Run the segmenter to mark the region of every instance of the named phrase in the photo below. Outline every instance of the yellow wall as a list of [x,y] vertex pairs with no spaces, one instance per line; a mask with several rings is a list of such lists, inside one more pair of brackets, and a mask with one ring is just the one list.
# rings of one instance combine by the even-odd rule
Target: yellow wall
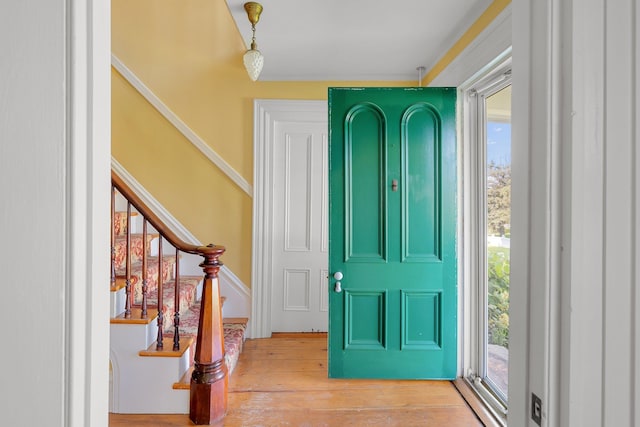
[[[328,86],[408,86],[416,82],[251,82],[241,64],[245,45],[223,0],[135,0],[112,0],[112,52],[131,70],[182,120],[251,184],[253,180],[253,99],[326,99]],[[250,285],[251,253],[252,200],[202,155],[158,113],[116,71],[112,69],[112,154],[133,176],[203,243],[214,243],[226,246],[227,251],[222,260],[245,284]]]

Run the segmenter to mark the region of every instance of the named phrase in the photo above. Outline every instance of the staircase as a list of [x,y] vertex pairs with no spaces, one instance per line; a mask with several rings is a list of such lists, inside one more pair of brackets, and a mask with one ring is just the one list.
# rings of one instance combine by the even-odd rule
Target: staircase
[[112,186],[111,323],[111,394],[110,411],[116,413],[189,413],[194,424],[209,424],[220,419],[226,411],[226,388],[228,377],[234,370],[244,342],[248,318],[224,318],[224,299],[219,293],[217,273],[221,265],[218,259],[225,249],[214,245],[199,247],[180,242],[147,208],[116,175],[112,173]]

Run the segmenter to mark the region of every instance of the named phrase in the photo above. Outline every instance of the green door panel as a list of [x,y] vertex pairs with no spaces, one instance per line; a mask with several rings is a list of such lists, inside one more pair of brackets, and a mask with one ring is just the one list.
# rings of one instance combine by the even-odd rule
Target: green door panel
[[[456,88],[329,88],[329,264],[331,279],[329,302],[329,376],[346,378],[451,379],[456,375],[457,352],[456,163]],[[341,292],[335,291],[336,279],[331,275],[342,272]]]
[[[347,159],[345,163],[345,177],[347,181],[345,187],[345,209],[346,231],[345,235],[346,259],[352,262],[384,262],[386,258],[385,194],[384,189],[380,184],[385,181],[386,165],[386,151],[384,117],[381,112],[369,105],[359,105],[349,113],[345,121],[346,128],[345,152],[355,154],[357,158]],[[375,209],[369,210],[372,205]]]
[[405,184],[405,189],[402,193],[402,261],[411,261],[440,260],[440,215],[440,198],[439,177],[440,170],[439,157],[440,132],[441,126],[437,112],[426,103],[412,105],[402,117],[400,146],[402,159],[401,168],[402,180]]

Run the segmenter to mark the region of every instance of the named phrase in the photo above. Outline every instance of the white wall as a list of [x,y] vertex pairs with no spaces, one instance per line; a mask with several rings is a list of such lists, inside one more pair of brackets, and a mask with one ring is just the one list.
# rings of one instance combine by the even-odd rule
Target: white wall
[[0,160],[0,233],[3,244],[0,266],[2,285],[2,373],[0,408],[0,425],[93,426],[107,425],[108,376],[108,263],[103,259],[108,250],[108,238],[102,229],[108,230],[109,104],[109,0],[34,0],[26,2],[3,2],[0,8]]
[[[639,318],[635,313],[640,307],[637,276],[638,254],[638,178],[636,171],[640,161],[637,150],[638,93],[638,51],[637,28],[639,10],[632,0],[609,2],[605,0],[514,0],[513,85],[513,112],[514,168],[513,189],[512,254],[512,324],[511,345],[509,426],[531,426],[529,401],[532,390],[543,399],[543,425],[547,426],[578,427],[638,426],[640,418],[636,408],[640,408]],[[528,173],[517,176],[515,171],[524,167]],[[527,148],[517,152],[515,147],[522,143]]]
[[[2,383],[4,399],[0,400],[0,417],[3,425],[21,425],[27,420],[43,424],[49,419],[53,425],[62,425],[64,405],[64,362],[62,348],[65,321],[62,300],[64,294],[65,218],[65,184],[64,175],[65,157],[65,103],[64,10],[62,1],[39,5],[39,9],[24,2],[4,3],[0,15],[0,44],[3,57],[0,66],[0,172],[2,207],[0,221],[0,233],[3,237],[2,273],[3,303],[2,366],[10,368],[4,370]],[[37,403],[38,411],[34,411],[30,400]],[[46,349],[54,350],[47,355]]]

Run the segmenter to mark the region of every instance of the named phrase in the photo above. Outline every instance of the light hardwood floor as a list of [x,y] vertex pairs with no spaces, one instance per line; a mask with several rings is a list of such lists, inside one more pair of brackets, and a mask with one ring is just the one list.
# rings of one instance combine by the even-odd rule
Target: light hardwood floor
[[[326,336],[315,334],[309,336],[292,334],[268,339],[247,340],[237,366],[229,381],[228,413],[221,426],[357,426],[478,427],[483,426],[451,382],[441,381],[344,380],[327,378],[327,351]],[[110,414],[110,427],[133,426],[152,426],[163,427],[192,425],[187,415],[132,415]]]

